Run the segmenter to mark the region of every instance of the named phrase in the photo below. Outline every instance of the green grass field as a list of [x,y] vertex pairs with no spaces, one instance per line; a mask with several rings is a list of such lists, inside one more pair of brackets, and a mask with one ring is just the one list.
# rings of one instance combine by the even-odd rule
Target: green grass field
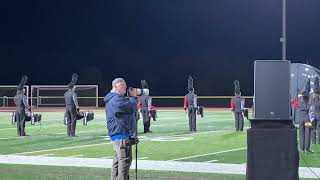
[[[146,160],[185,162],[220,163],[237,164],[242,164],[246,163],[246,132],[235,132],[233,118],[231,113],[226,111],[214,111],[206,112],[204,118],[198,118],[197,127],[198,131],[195,133],[188,132],[188,123],[186,115],[184,111],[158,111],[158,118],[156,122],[152,121],[151,126],[152,133],[145,134],[139,133],[141,141],[139,145],[138,158]],[[92,158],[110,159],[113,154],[112,145],[108,142],[105,118],[105,112],[101,110],[95,112],[95,120],[90,122],[87,126],[82,125],[82,121],[78,121],[77,126],[77,137],[66,137],[66,128],[63,124],[63,112],[41,112],[42,116],[42,124],[34,126],[27,125],[26,133],[31,136],[23,137],[17,137],[16,127],[10,123],[12,113],[0,112],[0,155],[7,155],[11,154],[27,156],[34,156]],[[110,167],[100,168],[68,167],[64,167],[5,164],[0,165],[0,179],[34,179],[106,179],[110,173]],[[200,173],[165,171],[153,171],[139,170],[139,179],[165,179],[165,177],[180,179],[220,179],[222,180],[245,179],[245,175],[233,175],[206,173]],[[302,156],[311,167],[320,167],[320,145],[313,145],[314,154],[309,154]],[[141,119],[139,121],[139,132],[143,131]],[[305,168],[306,164],[300,159],[300,166]],[[248,127],[248,122],[246,121],[244,126]]]

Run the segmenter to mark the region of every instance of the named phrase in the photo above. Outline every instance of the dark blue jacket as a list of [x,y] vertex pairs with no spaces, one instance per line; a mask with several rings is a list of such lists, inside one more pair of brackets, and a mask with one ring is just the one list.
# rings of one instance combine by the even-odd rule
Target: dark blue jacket
[[116,92],[110,92],[105,96],[104,100],[106,104],[105,109],[106,109],[108,133],[110,137],[111,137],[115,135],[123,135],[127,136],[132,135],[137,132],[136,131],[136,118],[135,114],[137,111],[137,98],[133,97],[128,99],[123,95],[120,94]]

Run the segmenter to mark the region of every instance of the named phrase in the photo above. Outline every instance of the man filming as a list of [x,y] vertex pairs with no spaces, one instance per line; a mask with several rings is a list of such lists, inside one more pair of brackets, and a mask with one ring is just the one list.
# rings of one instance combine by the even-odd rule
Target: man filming
[[129,180],[129,171],[132,160],[132,150],[131,146],[136,143],[136,141],[132,142],[133,136],[136,132],[136,118],[135,114],[137,111],[137,92],[133,89],[128,88],[128,94],[130,98],[125,97],[126,90],[127,88],[125,80],[122,78],[117,78],[112,81],[112,90],[105,96],[104,100],[106,104],[105,109],[106,109],[108,133],[111,139],[113,145],[114,151],[114,156],[111,175],[112,180]]

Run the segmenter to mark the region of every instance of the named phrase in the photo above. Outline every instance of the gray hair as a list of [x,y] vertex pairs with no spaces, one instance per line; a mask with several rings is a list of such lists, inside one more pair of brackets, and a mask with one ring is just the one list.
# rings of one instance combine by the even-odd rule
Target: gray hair
[[122,78],[116,78],[112,81],[112,85],[113,87],[118,84],[122,82],[124,82],[126,81]]

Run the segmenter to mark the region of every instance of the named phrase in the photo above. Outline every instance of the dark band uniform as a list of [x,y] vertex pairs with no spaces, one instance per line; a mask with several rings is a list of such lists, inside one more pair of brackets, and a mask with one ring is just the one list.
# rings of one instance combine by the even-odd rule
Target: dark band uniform
[[244,123],[244,119],[243,115],[245,102],[245,99],[241,97],[240,82],[237,80],[235,80],[234,83],[234,91],[235,97],[231,99],[231,103],[230,104],[232,113],[233,111],[235,122],[235,127],[236,131],[243,131]]
[[196,120],[197,100],[197,96],[193,91],[189,91],[189,93],[185,95],[184,102],[184,109],[187,111],[189,123],[189,130],[192,131],[197,131],[196,124]]
[[306,126],[306,122],[310,122],[310,117],[309,113],[310,107],[309,99],[307,100],[302,97],[300,97],[299,100],[300,109],[299,110],[299,122],[300,146],[302,151],[309,151],[310,147],[311,129],[311,127]]
[[[320,88],[318,87],[317,86],[314,90],[313,97],[311,100],[310,114],[310,118],[312,121],[312,123],[313,127],[311,131],[311,135],[312,143],[315,144],[320,144]],[[316,81],[315,82],[316,84]]]
[[26,110],[27,110],[31,111],[30,107],[28,104],[27,98],[24,94],[24,87],[28,80],[28,78],[27,76],[23,76],[18,86],[17,90],[17,94],[18,95],[14,96],[14,102],[16,106],[15,118],[17,126],[17,132],[19,136],[26,136],[25,130],[25,126]]
[[73,74],[72,77],[72,81],[68,84],[69,90],[64,94],[65,102],[65,106],[66,110],[65,114],[67,118],[67,135],[70,136],[75,136],[76,124],[77,120],[76,119],[77,114],[79,111],[79,107],[77,99],[77,95],[75,92],[75,84],[76,84],[78,79],[78,75],[77,74]]
[[144,133],[151,132],[150,129],[150,122],[151,116],[150,112],[152,105],[152,98],[150,96],[146,95],[142,95],[139,99],[139,106],[140,106],[143,119],[144,131]]
[[243,131],[244,123],[244,119],[243,114],[245,101],[241,96],[235,96],[235,97],[231,99],[231,110],[232,110],[234,114],[235,124],[236,131]]
[[[25,129],[25,125],[26,109],[30,109],[30,106],[28,105],[27,98],[24,94],[17,94],[14,98],[14,100],[16,107],[16,111],[15,115],[17,127],[17,131],[19,136],[26,136]],[[21,92],[23,93],[23,91]]]

